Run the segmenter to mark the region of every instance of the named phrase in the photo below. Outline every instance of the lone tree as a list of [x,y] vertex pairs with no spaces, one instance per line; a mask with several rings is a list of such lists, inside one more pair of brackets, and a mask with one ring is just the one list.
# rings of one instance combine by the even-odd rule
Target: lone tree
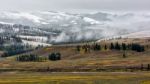
[[147,69],[149,72],[150,68],[150,64],[147,65]]
[[123,58],[126,58],[127,57],[125,51],[123,54]]

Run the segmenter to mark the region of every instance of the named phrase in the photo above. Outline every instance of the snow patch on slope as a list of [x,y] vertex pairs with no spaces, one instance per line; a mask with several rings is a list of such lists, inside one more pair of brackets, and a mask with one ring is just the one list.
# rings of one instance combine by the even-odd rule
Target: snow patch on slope
[[20,38],[24,39],[28,39],[33,40],[37,42],[47,42],[48,40],[48,38],[43,36],[31,36],[19,35]]
[[86,17],[85,17],[82,19],[86,22],[88,22],[92,24],[99,24],[100,22],[90,18]]
[[143,38],[150,37],[150,31],[140,31],[142,32],[137,32],[125,35],[121,36],[123,37],[130,38]]
[[114,39],[119,38],[150,38],[150,31],[139,31],[141,32],[137,32],[126,34],[127,35],[114,36],[101,39],[95,42],[100,42],[106,40]]

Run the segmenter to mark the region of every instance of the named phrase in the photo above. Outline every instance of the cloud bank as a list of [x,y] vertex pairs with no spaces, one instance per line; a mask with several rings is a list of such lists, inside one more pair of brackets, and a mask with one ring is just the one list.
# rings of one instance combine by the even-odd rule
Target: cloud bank
[[51,43],[72,42],[77,42],[93,40],[121,35],[122,35],[134,32],[143,31],[150,31],[150,24],[149,26],[150,20],[150,12],[94,12],[77,14],[77,13],[56,12],[53,11],[50,11],[46,12],[1,12],[0,15],[0,22],[5,23],[18,24],[27,25],[32,27],[36,29],[40,29],[40,32],[48,32],[52,34],[48,34],[50,44]]
[[37,10],[39,11],[43,11],[56,10],[54,11],[62,10],[71,9],[69,10],[76,9],[86,9],[90,10],[88,9],[95,10],[131,10],[133,11],[138,10],[142,11],[140,10],[150,10],[150,0],[20,0],[22,1],[18,0],[0,0],[0,6],[1,10],[8,10],[17,11],[15,10],[20,11],[33,11]]

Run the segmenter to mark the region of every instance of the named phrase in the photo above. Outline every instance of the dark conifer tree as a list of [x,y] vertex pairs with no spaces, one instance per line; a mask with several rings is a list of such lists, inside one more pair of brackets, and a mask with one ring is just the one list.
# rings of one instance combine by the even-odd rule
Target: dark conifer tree
[[55,61],[60,60],[61,60],[61,54],[59,53],[51,53],[49,56],[49,60]]
[[56,56],[55,53],[53,53],[49,55],[49,60],[55,61],[56,60]]
[[107,50],[107,45],[106,46],[105,44],[104,49]]
[[100,50],[101,50],[101,46],[100,45],[96,43],[95,45],[94,43],[94,49],[95,51]]
[[126,58],[126,53],[124,51],[123,56],[123,58]]
[[120,48],[120,44],[117,42],[115,46],[116,51],[117,50],[118,50],[122,49]]
[[80,51],[80,48],[82,47],[78,45],[77,47],[77,51],[81,52]]
[[112,51],[115,47],[113,43],[112,44],[111,42],[110,48]]
[[122,48],[123,50],[127,50],[127,47],[125,43],[122,43]]
[[61,54],[60,53],[56,53],[56,60],[61,60]]

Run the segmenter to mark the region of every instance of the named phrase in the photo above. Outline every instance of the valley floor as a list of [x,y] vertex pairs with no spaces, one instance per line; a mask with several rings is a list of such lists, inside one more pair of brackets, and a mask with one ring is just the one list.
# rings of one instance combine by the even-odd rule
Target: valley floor
[[64,72],[58,73],[44,73],[26,72],[4,72],[0,73],[0,84],[150,84],[150,73],[148,72],[104,72],[100,73],[96,72],[80,73],[82,72],[66,73],[67,72],[63,73]]

